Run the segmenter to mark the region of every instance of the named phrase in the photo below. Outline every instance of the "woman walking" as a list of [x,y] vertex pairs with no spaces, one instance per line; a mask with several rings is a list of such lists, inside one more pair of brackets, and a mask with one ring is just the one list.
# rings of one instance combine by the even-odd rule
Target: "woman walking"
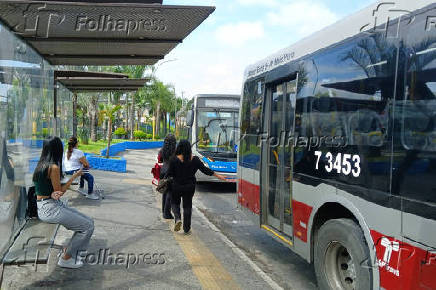
[[[68,175],[72,175],[76,172],[82,168],[86,170],[89,169],[89,163],[86,158],[83,152],[78,149],[78,139],[74,136],[69,139],[68,144],[68,149],[65,153],[64,158],[65,173]],[[94,177],[88,172],[84,172],[80,177],[80,181],[79,192],[87,197],[87,198],[95,200],[99,200],[99,196],[94,193]],[[84,186],[84,181],[86,180],[88,184],[88,189],[89,190],[85,191]]]
[[[174,155],[176,147],[176,139],[173,134],[169,134],[165,137],[163,145],[159,153],[158,157],[158,161],[163,163],[160,173],[160,178],[164,178],[165,175],[168,170],[171,159]],[[174,218],[171,213],[171,192],[163,193],[162,200],[162,211],[164,219],[172,219]]]
[[60,181],[62,176],[61,167],[62,169],[63,145],[61,141],[58,137],[53,137],[44,141],[41,156],[33,175],[33,180],[37,197],[38,216],[40,220],[50,223],[55,223],[63,225],[67,229],[75,231],[68,245],[59,259],[58,265],[65,268],[78,268],[83,266],[83,262],[77,255],[79,251],[86,251],[94,229],[94,223],[92,219],[74,209],[67,206],[59,199],[66,191],[72,183],[74,179],[82,175],[82,170],[76,171],[70,179],[62,186]]
[[193,194],[194,196],[196,182],[195,173],[199,170],[205,174],[211,176],[213,175],[218,178],[225,181],[225,177],[204,166],[203,162],[196,156],[193,157],[190,142],[186,140],[181,140],[176,148],[175,155],[171,160],[168,171],[166,175],[168,177],[173,177],[172,190],[171,205],[175,220],[174,231],[179,231],[182,225],[180,207],[181,202],[183,199],[183,229],[185,234],[189,234],[191,227],[192,204]]

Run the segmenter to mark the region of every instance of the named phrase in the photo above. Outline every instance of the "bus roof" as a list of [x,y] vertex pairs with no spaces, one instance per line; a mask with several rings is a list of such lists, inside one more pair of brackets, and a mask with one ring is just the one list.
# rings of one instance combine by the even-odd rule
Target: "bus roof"
[[195,98],[220,98],[224,97],[233,98],[240,98],[240,95],[232,94],[198,94],[193,97]]
[[298,59],[351,37],[365,31],[369,31],[375,27],[386,23],[389,19],[395,19],[400,17],[404,17],[409,13],[434,3],[434,0],[421,0],[417,1],[405,0],[397,0],[394,2],[378,1],[364,9],[357,12],[303,39],[288,47],[281,50],[258,62],[247,67],[244,73],[244,81],[262,74],[282,65]]

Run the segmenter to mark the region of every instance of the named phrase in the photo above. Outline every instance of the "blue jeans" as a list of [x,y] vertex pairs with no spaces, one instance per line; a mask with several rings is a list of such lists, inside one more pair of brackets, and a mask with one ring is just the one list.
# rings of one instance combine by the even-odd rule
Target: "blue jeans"
[[[91,174],[87,173],[84,173],[80,178],[80,188],[84,188],[84,180],[86,180],[88,184],[88,194],[91,194],[93,191],[94,182],[94,178]],[[73,170],[71,171],[66,171],[65,173],[68,175],[72,175],[79,170]]]

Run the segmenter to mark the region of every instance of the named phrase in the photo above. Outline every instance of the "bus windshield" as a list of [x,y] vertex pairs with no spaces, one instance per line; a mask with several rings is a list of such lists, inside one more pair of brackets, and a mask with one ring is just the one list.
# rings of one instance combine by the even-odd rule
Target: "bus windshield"
[[208,109],[204,110],[199,110],[197,117],[197,147],[198,151],[202,151],[205,153],[231,153],[236,154],[236,131],[238,120],[238,112],[236,111],[221,109]]

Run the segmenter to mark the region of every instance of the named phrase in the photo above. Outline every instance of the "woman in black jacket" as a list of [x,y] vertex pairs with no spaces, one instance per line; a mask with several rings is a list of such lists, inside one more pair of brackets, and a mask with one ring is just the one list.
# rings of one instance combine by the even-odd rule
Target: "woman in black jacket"
[[169,177],[173,177],[172,190],[171,205],[175,220],[174,231],[179,231],[182,225],[180,208],[181,200],[183,200],[183,228],[185,233],[188,234],[191,227],[192,203],[192,199],[195,191],[196,180],[195,175],[198,169],[205,174],[211,176],[213,175],[218,178],[225,181],[225,177],[206,167],[200,159],[196,156],[193,157],[190,142],[186,140],[181,140],[177,146],[175,153],[175,157],[172,158],[166,176]]
[[[176,147],[176,137],[172,134],[168,134],[165,138],[161,149],[159,152],[158,160],[163,163],[160,173],[160,179],[164,178],[165,175],[168,170],[171,159],[174,155]],[[163,194],[162,199],[162,211],[164,219],[173,219],[171,212],[171,193],[169,192]]]

